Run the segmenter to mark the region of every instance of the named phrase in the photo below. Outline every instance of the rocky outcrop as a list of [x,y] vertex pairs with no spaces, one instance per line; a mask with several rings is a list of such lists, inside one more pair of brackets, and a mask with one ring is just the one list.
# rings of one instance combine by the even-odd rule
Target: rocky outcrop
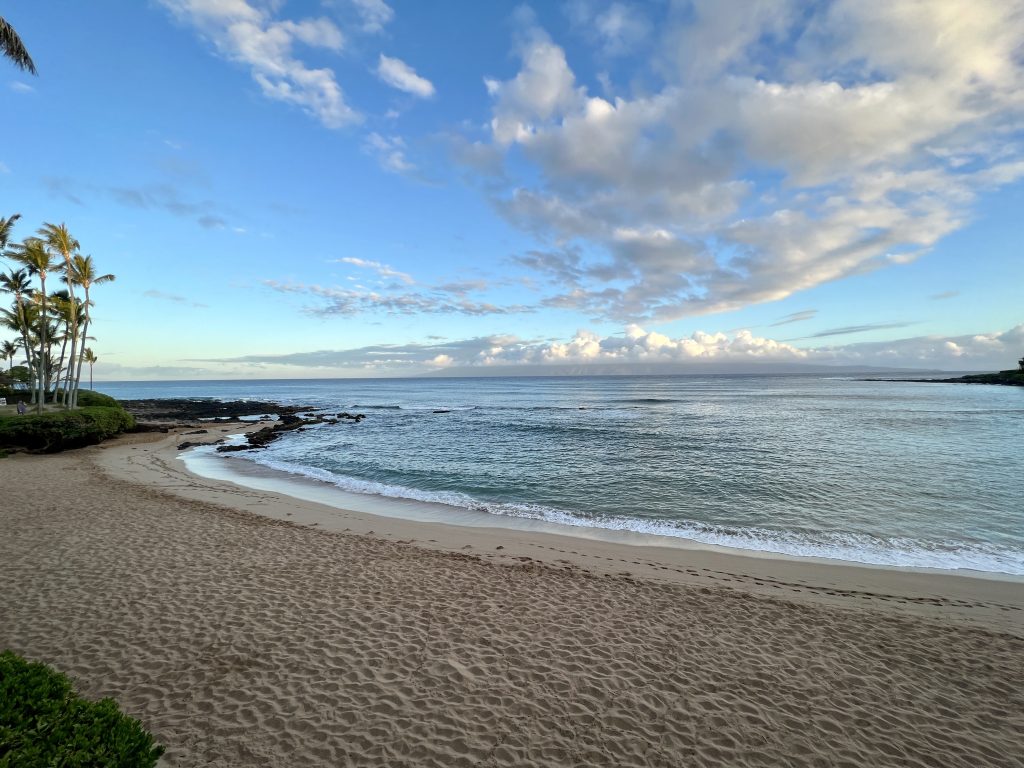
[[315,424],[331,424],[348,423],[357,424],[367,417],[363,414],[350,414],[346,412],[332,416],[323,415],[300,417],[294,414],[284,414],[277,423],[247,434],[245,443],[237,445],[223,445],[217,448],[217,452],[236,452],[264,448],[287,432],[298,431]]
[[991,385],[1016,386],[1024,386],[1024,371],[1005,370],[995,373],[971,374],[960,377],[949,378],[883,379],[876,378],[864,379],[866,381],[892,381],[922,383],[984,384]]
[[268,401],[241,400],[229,401],[222,401],[206,398],[163,398],[153,399],[121,400],[121,406],[139,420],[148,422],[159,421],[195,421],[204,419],[233,421],[243,416],[254,416],[267,415],[270,419],[274,413],[278,416],[293,415],[312,410],[311,406],[291,406]]

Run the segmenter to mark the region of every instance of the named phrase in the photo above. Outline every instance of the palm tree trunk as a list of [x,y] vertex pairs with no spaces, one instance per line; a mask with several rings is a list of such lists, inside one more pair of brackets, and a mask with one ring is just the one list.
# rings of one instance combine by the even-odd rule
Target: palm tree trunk
[[[64,363],[67,349],[68,333],[68,328],[66,324],[64,338],[62,342],[61,353],[57,368],[57,380],[54,384],[53,393],[53,401],[58,403],[58,394],[60,386],[61,371],[64,371]],[[66,400],[66,395],[61,393],[60,401]]]
[[70,317],[69,327],[71,334],[71,347],[68,368],[66,373],[63,402],[65,409],[73,408],[73,397],[69,397],[71,389],[72,375],[75,367],[74,362],[78,344],[78,329],[77,308],[74,296],[71,290],[71,284],[69,280]]
[[40,342],[40,353],[38,361],[38,376],[37,389],[38,393],[37,402],[37,413],[42,414],[45,399],[46,373],[45,368],[47,361],[47,311],[45,280],[45,272],[40,272],[41,290]]
[[65,410],[75,406],[74,396],[69,400],[68,394],[70,389],[72,378],[71,374],[74,367],[75,356],[78,344],[78,305],[76,301],[72,279],[73,270],[70,252],[64,251],[63,255],[65,260],[65,274],[67,278],[67,282],[70,311],[69,315],[72,338],[70,359],[64,397]]
[[[89,301],[89,292],[87,287],[85,290],[85,313],[82,336],[82,343],[77,364],[77,369],[74,381],[72,407],[77,407],[78,403],[78,392],[86,346],[87,335],[90,322]],[[90,372],[90,389],[92,389],[91,374]]]

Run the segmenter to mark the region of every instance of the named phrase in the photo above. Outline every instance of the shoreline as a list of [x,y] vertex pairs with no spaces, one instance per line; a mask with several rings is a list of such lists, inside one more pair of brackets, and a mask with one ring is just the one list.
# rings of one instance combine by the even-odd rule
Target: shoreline
[[[1024,584],[1024,575],[970,568],[954,568],[878,563],[815,555],[802,555],[699,541],[692,538],[597,526],[575,525],[536,518],[509,516],[437,502],[351,491],[298,472],[293,473],[239,457],[220,457],[214,453],[199,453],[195,449],[203,446],[194,444],[177,455],[191,474],[210,480],[221,480],[254,490],[269,491],[298,501],[311,502],[345,512],[356,512],[378,517],[451,526],[530,532],[631,547],[706,551],[741,558],[778,560],[786,562],[886,570],[896,572],[958,576]],[[330,531],[332,522],[329,514],[320,522]],[[257,426],[262,427],[274,422],[261,422]]]
[[889,570],[908,573],[951,575],[1024,584],[1024,575],[970,568],[944,568],[932,566],[878,563],[818,555],[803,555],[700,541],[693,538],[598,526],[577,525],[536,518],[503,515],[448,504],[405,497],[349,491],[330,482],[303,474],[275,468],[239,457],[221,458],[212,453],[197,453],[194,446],[178,455],[190,473],[209,479],[231,482],[244,487],[273,492],[298,500],[317,503],[336,509],[410,521],[514,531],[527,531],[577,539],[636,547],[710,551],[732,556],[786,561],[790,562]]
[[[96,463],[110,475],[198,501],[218,503],[267,518],[336,533],[368,535],[444,552],[474,555],[500,562],[535,562],[556,568],[577,568],[604,576],[621,576],[663,583],[725,586],[758,594],[839,606],[869,602],[875,607],[1024,634],[1024,577],[1000,573],[878,565],[739,549],[650,535],[599,529],[581,529],[525,519],[494,520],[488,513],[466,510],[457,523],[449,519],[412,519],[394,514],[394,508],[405,506],[410,517],[429,504],[348,493],[327,484],[286,475],[250,462],[210,457],[206,461],[229,468],[219,478],[194,473],[176,445],[188,427],[175,427],[165,435],[122,439],[120,445],[107,445]],[[218,425],[218,437],[258,429],[274,422]],[[341,508],[330,503],[347,496],[356,508]],[[439,505],[447,518],[455,508]],[[249,475],[240,483],[239,471]]]
[[[191,474],[177,458],[177,432],[129,435],[99,446],[48,456],[16,456],[0,461],[6,503],[0,509],[0,646],[66,672],[86,698],[112,697],[168,748],[160,768],[360,765],[369,768],[447,768],[590,765],[733,768],[891,765],[1016,766],[1024,717],[1024,592],[1016,583],[959,576],[754,558],[696,549],[640,547],[539,533],[408,521],[342,510]],[[328,513],[341,530],[324,530]],[[224,424],[211,437],[239,431]]]

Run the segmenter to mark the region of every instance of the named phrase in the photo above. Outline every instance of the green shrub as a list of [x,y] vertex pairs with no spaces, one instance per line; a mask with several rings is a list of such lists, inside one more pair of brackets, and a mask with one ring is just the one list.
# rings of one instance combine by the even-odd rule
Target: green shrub
[[15,404],[18,400],[22,400],[28,403],[31,398],[32,393],[26,390],[21,390],[9,387],[0,387],[0,396],[7,399],[8,404]]
[[134,428],[135,418],[119,407],[90,406],[71,411],[64,411],[6,417],[0,417],[0,448],[11,448],[22,449],[35,453],[49,453],[96,444],[105,439]]
[[115,408],[121,407],[117,400],[110,396],[102,393],[89,390],[79,390],[78,395],[77,403],[79,407],[96,406],[101,406]]
[[43,768],[47,766],[109,766],[121,768],[153,768],[164,750],[136,720],[121,713],[112,698],[93,702],[80,698],[74,691],[68,678],[43,664],[28,662],[8,650],[0,654],[0,768]]

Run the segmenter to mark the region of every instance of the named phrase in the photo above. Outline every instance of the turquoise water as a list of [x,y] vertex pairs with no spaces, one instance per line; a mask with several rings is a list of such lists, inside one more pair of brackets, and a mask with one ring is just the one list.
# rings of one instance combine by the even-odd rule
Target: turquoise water
[[363,423],[319,426],[283,437],[264,451],[232,455],[224,461],[246,460],[336,485],[348,491],[437,502],[504,515],[681,537],[711,544],[877,564],[1024,573],[1024,388],[860,381],[820,376],[720,376],[121,383],[101,386],[116,397],[199,396],[264,399],[366,413]]

